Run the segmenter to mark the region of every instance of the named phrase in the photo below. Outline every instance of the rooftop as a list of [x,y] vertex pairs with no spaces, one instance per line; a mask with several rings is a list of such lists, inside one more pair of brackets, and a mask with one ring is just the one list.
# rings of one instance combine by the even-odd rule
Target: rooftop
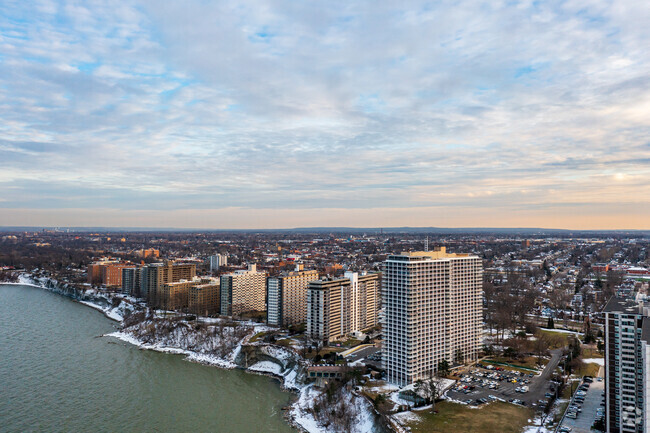
[[403,252],[399,255],[395,255],[389,256],[389,260],[392,258],[404,257],[415,258],[424,258],[432,260],[444,259],[451,258],[462,258],[474,256],[473,255],[465,253],[447,253],[445,246],[435,248],[433,251],[407,251]]
[[624,298],[613,296],[607,303],[603,309],[603,313],[613,313],[636,314],[643,314],[643,303],[631,298]]

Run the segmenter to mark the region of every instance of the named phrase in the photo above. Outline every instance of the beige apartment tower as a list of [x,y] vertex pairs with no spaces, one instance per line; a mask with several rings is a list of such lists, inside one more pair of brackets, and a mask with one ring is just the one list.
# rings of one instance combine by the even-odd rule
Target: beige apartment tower
[[382,278],[382,298],[384,310],[383,333],[384,337],[383,360],[388,382],[401,386],[409,385],[420,379],[427,378],[437,370],[440,361],[446,360],[450,365],[474,361],[478,358],[482,325],[482,263],[480,258],[474,255],[449,253],[442,247],[434,251],[420,252],[410,252],[389,256],[384,263],[384,272]]
[[312,338],[328,342],[340,339],[354,332],[359,332],[367,330],[377,325],[377,304],[380,273],[360,274],[346,271],[345,278],[329,280],[320,280],[309,283],[307,299],[307,334]]
[[250,265],[248,270],[239,270],[227,275],[221,276],[220,285],[220,294],[221,306],[220,310],[222,315],[235,316],[247,312],[257,311],[258,312],[266,311],[266,282],[267,274],[264,272],[257,272],[256,265]]
[[299,271],[297,270],[278,277],[272,277],[267,279],[267,321],[268,325],[287,326],[306,322],[307,317],[307,289],[310,282],[318,280],[319,276],[317,270]]

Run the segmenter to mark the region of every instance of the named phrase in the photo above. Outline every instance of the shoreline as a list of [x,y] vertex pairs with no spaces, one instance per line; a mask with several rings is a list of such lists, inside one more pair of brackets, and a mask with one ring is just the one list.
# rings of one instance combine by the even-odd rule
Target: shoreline
[[[59,289],[42,285],[36,284],[31,276],[28,277],[22,274],[18,278],[22,281],[14,282],[8,282],[0,281],[0,285],[13,285],[26,286],[45,290],[70,299],[75,302],[94,309],[103,313],[106,318],[120,323],[123,321],[123,317],[117,313],[113,312],[111,308],[105,308],[98,304],[91,301],[76,298],[72,296],[68,296]],[[25,280],[26,277],[29,281]]]
[[[248,340],[254,333],[245,337],[237,346],[233,352],[232,360],[227,360],[193,351],[170,346],[143,343],[138,338],[119,330],[114,332],[101,335],[101,337],[111,337],[132,345],[141,350],[150,350],[162,353],[182,355],[186,361],[193,362],[207,366],[230,370],[239,369],[247,373],[271,378],[278,382],[280,389],[291,394],[291,405],[281,408],[283,418],[289,426],[301,433],[316,433],[327,432],[324,428],[320,427],[311,416],[306,416],[300,409],[299,403],[304,402],[303,398],[312,388],[312,384],[300,385],[295,381],[297,374],[292,375],[291,384],[287,383],[287,378],[293,370],[285,376],[271,371],[251,369],[255,364],[249,367],[238,366],[234,361],[244,345],[252,347],[264,347],[258,344],[247,344]],[[0,285],[9,285],[26,286],[45,290],[69,298],[73,301],[101,312],[108,319],[119,323],[123,323],[123,316],[113,312],[113,309],[88,300],[77,299],[64,293],[61,288],[48,287],[31,276],[20,274],[18,282],[0,282]],[[303,420],[302,424],[295,419]],[[108,299],[101,297],[105,302]],[[281,350],[285,349],[275,348]]]

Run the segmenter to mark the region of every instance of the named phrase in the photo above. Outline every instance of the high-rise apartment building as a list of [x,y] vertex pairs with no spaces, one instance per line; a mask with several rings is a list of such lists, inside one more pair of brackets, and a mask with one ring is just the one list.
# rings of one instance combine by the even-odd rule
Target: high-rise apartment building
[[286,326],[305,322],[307,317],[307,288],[310,282],[319,279],[318,272],[314,270],[302,271],[297,270],[278,277],[270,277],[267,281],[267,323],[271,325]]
[[401,386],[408,385],[420,379],[428,378],[437,370],[439,362],[445,360],[451,364],[477,360],[482,322],[482,263],[480,258],[474,255],[449,253],[442,247],[434,251],[418,252],[405,252],[399,255],[391,255],[384,263],[384,271],[382,277],[382,301],[384,313],[382,360],[389,382]]
[[266,283],[267,273],[256,271],[256,265],[250,265],[248,270],[238,270],[233,273],[221,276],[221,285],[220,289],[221,305],[221,314],[230,316],[252,311],[265,311]]
[[225,255],[220,254],[216,254],[208,257],[209,270],[212,271],[216,271],[220,269],[222,267],[227,266],[227,261],[228,257]]
[[377,301],[380,275],[377,273],[361,274],[349,272],[345,274],[345,278],[316,280],[309,283],[307,297],[307,333],[310,337],[324,341],[334,341],[355,332],[362,332],[377,325]]
[[141,274],[140,269],[135,266],[122,268],[122,293],[127,295],[134,296],[140,296],[140,278]]
[[650,306],[639,297],[635,300],[629,300],[613,297],[604,308],[605,320],[605,383],[606,433],[640,433],[649,431],[650,403],[649,399],[650,379]]

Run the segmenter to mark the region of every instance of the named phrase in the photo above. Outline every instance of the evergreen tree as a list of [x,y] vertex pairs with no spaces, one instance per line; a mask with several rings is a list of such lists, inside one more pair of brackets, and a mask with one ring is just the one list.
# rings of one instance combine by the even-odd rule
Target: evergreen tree
[[550,329],[554,329],[554,321],[552,317],[549,317],[547,324],[547,328]]

